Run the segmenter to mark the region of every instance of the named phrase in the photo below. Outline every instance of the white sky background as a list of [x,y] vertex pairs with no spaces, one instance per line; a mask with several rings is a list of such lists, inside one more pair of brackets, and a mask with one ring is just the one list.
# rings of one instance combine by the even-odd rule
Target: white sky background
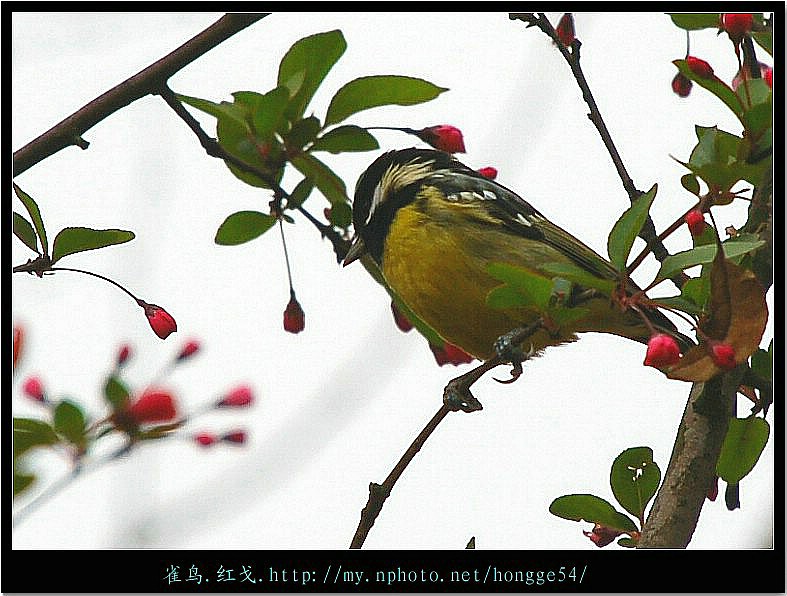
[[[184,439],[154,443],[78,481],[14,530],[14,548],[343,549],[349,545],[372,481],[381,482],[407,446],[440,405],[444,383],[470,367],[437,367],[424,339],[395,328],[386,295],[361,267],[339,268],[330,247],[300,215],[286,231],[298,297],[306,313],[306,331],[296,336],[282,330],[282,313],[289,297],[278,231],[236,248],[213,245],[215,230],[228,214],[245,209],[267,210],[268,194],[239,182],[220,161],[206,155],[191,132],[159,98],[147,97],[116,113],[86,133],[89,150],[65,149],[19,176],[15,181],[39,202],[51,241],[64,225],[130,229],[138,236],[132,243],[69,257],[61,263],[110,276],[147,300],[164,306],[177,320],[179,331],[163,342],[152,333],[140,309],[120,291],[103,282],[75,274],[13,277],[13,315],[27,330],[27,349],[13,385],[15,415],[44,413],[21,397],[19,386],[29,374],[40,374],[53,395],[77,398],[95,417],[104,414],[100,388],[121,343],[130,341],[137,353],[128,368],[127,381],[141,389],[189,337],[200,338],[204,350],[166,380],[184,405],[197,408],[242,381],[252,384],[259,399],[254,409],[210,415],[190,427],[220,432],[242,426],[251,432],[247,446],[201,449]],[[629,202],[565,63],[543,34],[500,13],[280,14],[267,17],[205,55],[170,79],[174,91],[218,101],[239,90],[267,91],[275,85],[279,60],[293,42],[306,35],[341,28],[349,45],[308,108],[322,118],[334,91],[357,75],[398,74],[421,77],[451,90],[425,105],[374,109],[354,116],[348,123],[420,127],[448,122],[463,130],[468,153],[460,158],[473,167],[496,166],[500,182],[516,190],[549,217],[606,255],[606,235]],[[472,535],[481,549],[595,549],[582,532],[591,526],[553,517],[547,510],[552,499],[568,493],[592,493],[614,502],[608,480],[611,461],[626,448],[647,444],[664,472],[690,386],[642,365],[645,346],[611,336],[588,335],[526,364],[524,376],[511,386],[498,385],[488,376],[473,389],[485,409],[476,415],[454,414],[443,422],[399,481],[365,543],[371,549],[462,549]],[[738,135],[741,126],[721,103],[697,86],[687,100],[672,94],[673,60],[685,56],[685,35],[663,14],[576,14],[583,67],[607,123],[638,189],[660,184],[652,215],[661,230],[689,206],[692,198],[679,186],[683,168],[669,157],[687,158],[695,142],[693,124],[716,125]],[[220,13],[50,14],[13,14],[12,146],[15,150],[109,88],[163,56],[219,18]],[[758,548],[772,544],[773,439],[755,469],[741,484],[742,510],[727,512],[722,497],[705,505],[691,548]],[[692,35],[692,53],[710,61],[719,76],[730,81],[737,68],[729,40],[709,31]],[[379,153],[320,156],[353,188],[358,175]],[[33,464],[44,486],[68,470],[60,456],[38,453]],[[745,203],[716,211],[724,226],[745,222]],[[382,150],[410,146],[413,138],[392,132],[378,133]],[[684,228],[667,241],[672,251],[688,248],[690,237]],[[316,191],[305,206],[318,217],[327,203]],[[16,265],[32,255],[14,239],[11,258]],[[644,281],[657,270],[652,258],[637,279]],[[215,120],[192,111],[213,135]],[[291,172],[283,184],[290,189],[300,178]]]

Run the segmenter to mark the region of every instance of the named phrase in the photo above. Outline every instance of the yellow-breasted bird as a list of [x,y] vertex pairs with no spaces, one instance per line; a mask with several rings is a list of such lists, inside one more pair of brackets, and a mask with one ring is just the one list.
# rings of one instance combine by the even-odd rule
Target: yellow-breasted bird
[[[411,310],[444,339],[482,360],[495,355],[495,340],[514,329],[532,323],[541,316],[538,309],[521,306],[500,310],[486,305],[487,294],[502,283],[487,272],[489,263],[506,263],[550,279],[556,277],[541,268],[548,263],[570,263],[601,279],[616,280],[619,274],[608,261],[548,219],[513,191],[487,178],[442,151],[412,148],[388,152],[376,159],[360,177],[356,186],[353,208],[354,240],[344,262],[345,266],[368,253],[378,266],[386,281]],[[541,329],[526,340],[532,352],[577,339],[576,332],[608,332],[647,344],[651,331],[638,314],[630,309],[624,310],[609,297],[600,293],[581,305],[590,313],[557,329]],[[642,308],[655,330],[674,333],[675,327],[660,311]],[[631,281],[624,288],[629,296],[639,290]],[[572,295],[584,289],[575,285]]]

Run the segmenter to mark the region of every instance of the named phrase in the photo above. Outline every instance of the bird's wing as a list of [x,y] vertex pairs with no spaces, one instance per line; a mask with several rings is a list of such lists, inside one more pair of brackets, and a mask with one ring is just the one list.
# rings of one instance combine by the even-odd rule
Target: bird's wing
[[511,231],[528,238],[540,240],[550,245],[581,267],[604,279],[617,279],[618,273],[611,264],[592,249],[566,231],[550,221],[516,193],[468,168],[462,168],[443,175],[436,171],[434,182],[443,190],[448,200],[460,202],[477,202],[492,216],[499,220]]

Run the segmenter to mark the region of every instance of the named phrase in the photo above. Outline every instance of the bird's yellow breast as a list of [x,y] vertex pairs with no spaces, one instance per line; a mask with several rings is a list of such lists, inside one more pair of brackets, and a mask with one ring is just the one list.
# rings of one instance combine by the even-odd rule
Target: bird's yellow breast
[[[463,207],[455,206],[435,212],[424,213],[417,201],[398,210],[390,226],[383,251],[382,272],[387,282],[408,306],[425,322],[447,341],[482,359],[492,356],[494,343],[497,338],[517,327],[534,321],[539,315],[536,311],[523,308],[500,310],[490,308],[486,303],[487,294],[502,283],[486,273],[489,262],[505,262],[529,269],[528,264],[567,260],[564,256],[542,243],[515,235],[494,226],[467,225],[474,214],[462,211]],[[569,330],[558,338],[541,331],[528,340],[537,349],[573,340],[575,336]]]

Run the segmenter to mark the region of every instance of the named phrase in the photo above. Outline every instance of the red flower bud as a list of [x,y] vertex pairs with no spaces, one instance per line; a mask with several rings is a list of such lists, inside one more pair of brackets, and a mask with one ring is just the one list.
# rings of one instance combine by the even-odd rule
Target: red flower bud
[[34,376],[28,378],[23,384],[22,389],[24,394],[29,398],[35,401],[42,402],[46,401],[43,385],[39,377]]
[[660,368],[676,364],[680,358],[680,351],[677,342],[672,336],[665,334],[655,334],[650,339],[648,343],[644,365]]
[[618,530],[604,526],[600,524],[595,523],[592,532],[587,532],[583,531],[583,534],[589,538],[598,547],[603,547],[613,542],[616,537],[623,533]]
[[728,344],[720,342],[711,342],[710,347],[710,352],[713,362],[720,368],[727,370],[731,370],[737,366],[735,351],[733,347]]
[[496,168],[490,166],[484,167],[477,170],[479,174],[480,174],[486,178],[493,180],[497,177],[498,172]]
[[206,447],[210,446],[216,443],[218,439],[212,434],[207,432],[201,432],[193,436],[194,441],[201,446]]
[[700,210],[696,209],[686,213],[685,220],[693,237],[697,237],[701,235],[707,226],[703,213]]
[[152,304],[141,302],[141,306],[143,306],[145,314],[148,319],[150,325],[156,335],[162,339],[164,339],[177,330],[177,326],[176,322],[172,316],[159,306]]
[[224,396],[216,405],[218,407],[243,407],[251,405],[254,400],[252,389],[247,385],[240,385]]
[[401,312],[394,302],[392,300],[391,305],[391,309],[393,313],[396,325],[401,331],[405,332],[409,332],[413,327],[412,323]]
[[734,42],[739,42],[744,34],[752,30],[753,22],[753,15],[749,13],[741,14],[730,14],[726,13],[722,15],[722,21],[723,27]]
[[693,85],[692,81],[690,80],[681,73],[675,75],[672,81],[672,89],[674,93],[683,98],[687,97],[690,93]]
[[437,347],[430,343],[429,345],[432,352],[438,365],[442,366],[446,364],[452,364],[457,365],[465,363],[469,363],[473,361],[474,357],[464,351],[460,348],[452,344],[445,342],[442,348]]
[[708,62],[693,56],[686,56],[686,62],[690,70],[699,77],[705,79],[710,79],[714,77],[714,73],[713,69]]
[[123,344],[118,351],[116,358],[116,364],[118,367],[123,366],[127,362],[133,352],[129,344]]
[[711,501],[715,501],[718,495],[718,483],[719,477],[715,475],[713,483],[708,491],[707,495],[707,499]]
[[238,444],[244,444],[246,441],[246,432],[242,430],[239,430],[227,433],[221,437],[221,440],[227,442]]
[[768,87],[772,89],[772,82],[773,68],[771,67],[766,67],[763,74],[763,78],[768,86]]
[[137,425],[146,423],[165,422],[173,420],[177,415],[174,398],[169,392],[158,389],[148,389],[143,393],[141,397],[130,405],[124,412],[125,417]]
[[575,39],[575,30],[574,21],[572,13],[565,13],[561,18],[556,28],[556,32],[560,42],[569,47]]
[[197,340],[189,340],[183,347],[177,357],[176,361],[181,361],[190,357],[200,350],[200,342]]
[[284,312],[284,329],[289,332],[297,334],[305,329],[305,316],[304,312],[296,298],[294,292],[291,292],[291,298]]
[[465,147],[462,132],[456,127],[449,125],[438,125],[429,127],[414,132],[420,139],[437,149],[450,153],[465,153]]

